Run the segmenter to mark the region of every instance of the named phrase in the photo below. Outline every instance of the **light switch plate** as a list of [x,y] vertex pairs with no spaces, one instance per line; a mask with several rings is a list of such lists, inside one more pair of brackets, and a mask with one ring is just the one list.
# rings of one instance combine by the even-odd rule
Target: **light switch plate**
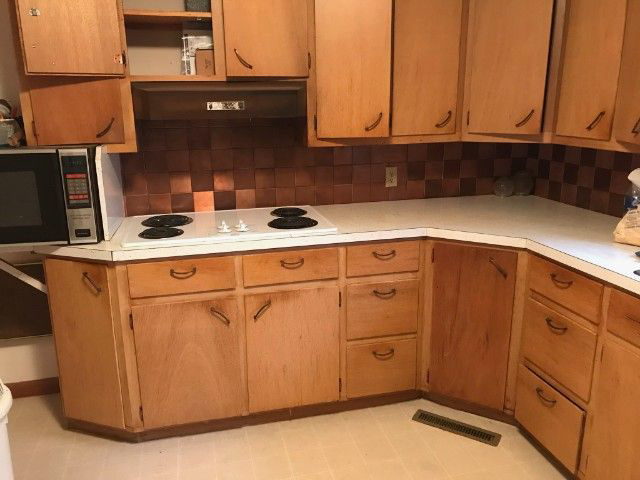
[[385,187],[396,187],[398,182],[397,170],[397,166],[387,166],[385,170]]

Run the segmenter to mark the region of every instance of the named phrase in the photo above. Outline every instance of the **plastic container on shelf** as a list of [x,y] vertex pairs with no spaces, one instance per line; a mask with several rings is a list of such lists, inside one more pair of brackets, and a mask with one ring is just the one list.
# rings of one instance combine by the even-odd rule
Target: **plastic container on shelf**
[[14,480],[13,472],[7,427],[9,410],[10,410],[12,403],[12,396],[10,390],[0,381],[0,479],[5,480]]

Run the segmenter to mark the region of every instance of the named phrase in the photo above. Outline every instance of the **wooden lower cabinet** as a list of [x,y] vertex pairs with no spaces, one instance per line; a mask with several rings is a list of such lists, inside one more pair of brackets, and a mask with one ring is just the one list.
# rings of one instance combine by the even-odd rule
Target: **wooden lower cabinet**
[[313,404],[337,401],[339,396],[339,294],[337,286],[247,295],[245,299],[247,348],[247,365],[249,400],[249,412],[257,412]]
[[433,297],[429,375],[429,387],[432,392],[502,411],[504,405],[517,260],[517,253],[511,251],[449,243],[435,243],[433,257]]
[[242,336],[244,329],[238,316],[237,301],[234,296],[222,299],[193,302],[138,306],[132,308],[134,331],[145,429],[149,429],[229,417],[239,416],[246,412],[246,393]]

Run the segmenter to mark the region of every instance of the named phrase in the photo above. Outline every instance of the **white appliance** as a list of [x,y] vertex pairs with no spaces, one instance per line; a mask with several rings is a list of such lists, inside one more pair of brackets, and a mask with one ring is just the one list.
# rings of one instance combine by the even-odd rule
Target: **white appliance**
[[[333,234],[337,232],[337,228],[312,207],[308,206],[286,207],[281,209],[267,208],[178,214],[172,215],[144,216],[127,217],[122,226],[123,234],[121,244],[122,248],[146,248],[248,241],[254,240],[286,238]],[[174,236],[159,238],[143,238],[149,230],[151,237],[165,234]],[[287,216],[278,216],[277,212],[291,213]],[[180,224],[180,220],[190,222],[185,224]],[[279,225],[286,228],[275,228]],[[177,223],[171,222],[176,219]]]
[[8,416],[12,403],[12,396],[10,390],[0,381],[0,479],[5,480],[13,480],[13,472],[9,442],[7,427]]

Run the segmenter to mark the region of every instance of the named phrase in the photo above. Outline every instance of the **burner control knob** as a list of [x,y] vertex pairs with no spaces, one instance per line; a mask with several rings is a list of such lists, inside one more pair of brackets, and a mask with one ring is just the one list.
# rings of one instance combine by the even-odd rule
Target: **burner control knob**
[[247,224],[243,222],[244,221],[240,219],[238,224],[235,227],[237,231],[241,232],[245,232],[249,231],[249,228]]
[[224,220],[222,221],[220,225],[218,227],[218,231],[221,233],[227,233],[231,232],[231,230]]

